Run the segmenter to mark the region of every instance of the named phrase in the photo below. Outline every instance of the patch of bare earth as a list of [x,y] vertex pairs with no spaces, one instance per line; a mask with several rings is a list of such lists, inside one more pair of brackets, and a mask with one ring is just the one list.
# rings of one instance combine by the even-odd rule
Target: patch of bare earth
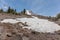
[[13,19],[17,18],[26,17],[28,18],[32,16],[26,15],[16,15],[8,13],[0,13],[0,20],[7,19],[12,19],[13,17]]

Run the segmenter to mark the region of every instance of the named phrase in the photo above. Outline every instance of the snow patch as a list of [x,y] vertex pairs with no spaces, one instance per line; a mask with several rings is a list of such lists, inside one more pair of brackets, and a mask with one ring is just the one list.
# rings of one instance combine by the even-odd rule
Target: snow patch
[[29,15],[31,15],[31,13],[27,10],[26,9],[26,14]]
[[53,22],[51,22],[45,19],[40,19],[36,17],[32,17],[34,18],[22,18],[10,19],[5,19],[2,21],[0,22],[9,23],[7,22],[12,23],[23,22],[23,23],[27,22],[25,23],[29,25],[25,27],[22,28],[26,28],[31,29],[38,32],[45,32],[43,33],[47,32],[54,33],[52,32],[60,30],[60,26],[57,24]]
[[12,19],[3,19],[5,20],[1,21],[1,23],[15,23],[19,22],[19,21]]

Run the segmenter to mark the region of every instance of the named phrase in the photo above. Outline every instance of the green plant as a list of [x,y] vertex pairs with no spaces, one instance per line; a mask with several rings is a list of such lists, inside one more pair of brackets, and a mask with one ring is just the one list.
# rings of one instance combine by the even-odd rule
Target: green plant
[[9,7],[8,8],[7,13],[17,14],[16,9],[15,10]]
[[27,15],[25,14],[26,10],[25,8],[22,12],[21,10],[21,14],[23,15]]
[[60,13],[58,13],[56,17],[58,18],[56,19],[60,19]]
[[0,9],[0,13],[4,12],[3,11],[3,9]]

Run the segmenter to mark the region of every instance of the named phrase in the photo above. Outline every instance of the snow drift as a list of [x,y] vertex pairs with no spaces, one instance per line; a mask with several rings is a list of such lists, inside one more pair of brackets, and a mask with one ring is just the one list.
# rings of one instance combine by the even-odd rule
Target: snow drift
[[45,32],[43,33],[47,32],[54,33],[52,32],[60,30],[60,26],[57,24],[53,22],[51,22],[45,19],[40,19],[36,17],[33,16],[33,18],[22,18],[10,19],[5,19],[2,21],[0,22],[3,23],[14,23],[21,22],[25,23],[25,21],[28,26],[24,27],[25,28],[31,29],[35,31],[41,32]]

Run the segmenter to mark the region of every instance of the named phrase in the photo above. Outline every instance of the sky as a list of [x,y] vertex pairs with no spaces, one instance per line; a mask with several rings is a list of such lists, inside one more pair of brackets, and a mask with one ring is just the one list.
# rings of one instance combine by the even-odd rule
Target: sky
[[3,8],[1,9],[7,10],[9,6],[12,8],[16,9],[17,11],[18,12],[22,11],[24,9],[30,10],[37,14],[50,16],[54,16],[58,13],[60,13],[60,0],[0,0],[0,9]]

